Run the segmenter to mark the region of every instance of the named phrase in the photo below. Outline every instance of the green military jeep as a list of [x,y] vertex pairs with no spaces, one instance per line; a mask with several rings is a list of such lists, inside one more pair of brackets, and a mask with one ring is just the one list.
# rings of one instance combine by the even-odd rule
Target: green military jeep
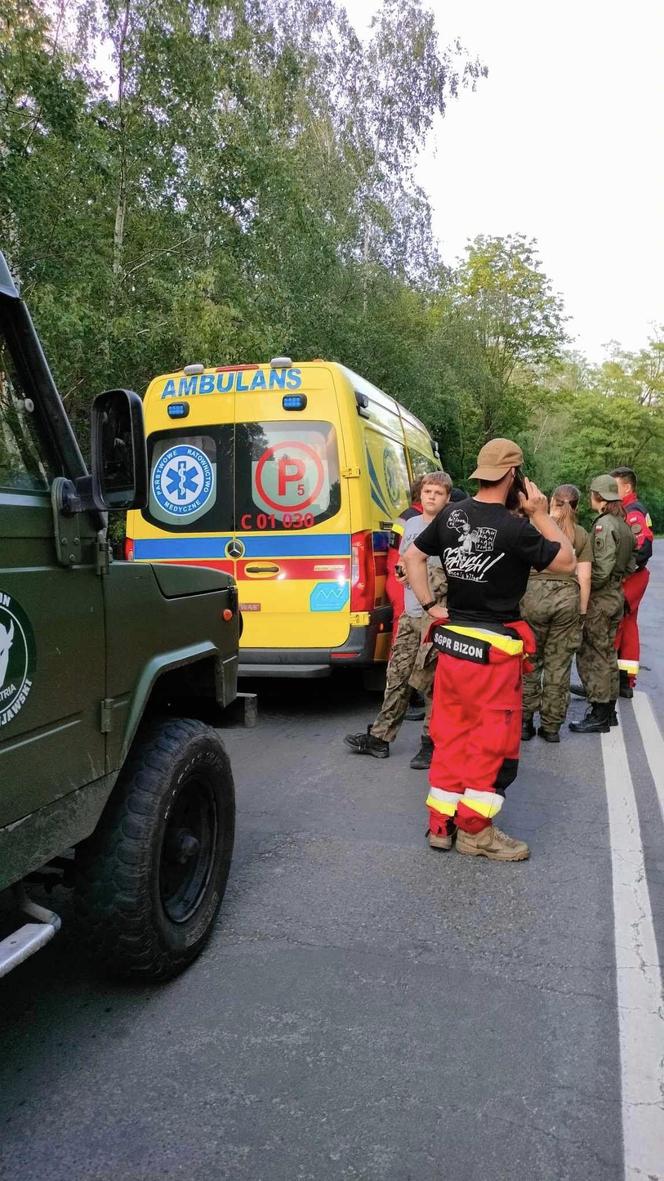
[[230,765],[223,744],[209,722],[217,706],[227,707],[237,696],[238,605],[236,588],[229,575],[206,568],[113,561],[107,535],[107,511],[143,507],[147,499],[147,464],[141,400],[132,391],[114,390],[97,396],[92,409],[91,468],[88,472],[26,307],[0,254],[0,900],[0,976],[45,944],[60,926],[59,915],[29,898],[30,883],[55,880],[73,888],[73,912],[86,945],[112,973],[160,980],[177,973],[195,957],[208,938],[224,893],[233,848],[234,791]]

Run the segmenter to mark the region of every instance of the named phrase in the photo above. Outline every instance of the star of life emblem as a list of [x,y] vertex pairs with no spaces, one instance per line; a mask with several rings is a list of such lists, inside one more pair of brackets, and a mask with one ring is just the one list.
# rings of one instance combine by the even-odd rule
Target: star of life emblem
[[214,487],[214,475],[212,465],[204,452],[198,448],[184,444],[171,448],[160,457],[154,468],[152,479],[153,496],[164,512],[177,517],[185,517],[200,511],[211,497]]

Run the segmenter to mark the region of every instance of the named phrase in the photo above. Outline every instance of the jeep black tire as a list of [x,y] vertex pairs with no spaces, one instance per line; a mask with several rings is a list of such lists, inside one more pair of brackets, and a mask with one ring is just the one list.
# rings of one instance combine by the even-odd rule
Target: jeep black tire
[[230,764],[222,742],[212,728],[194,719],[167,719],[148,725],[138,736],[95,832],[76,849],[75,913],[88,950],[112,974],[160,981],[179,973],[199,954],[209,937],[223,896],[230,867],[234,835],[234,789]]

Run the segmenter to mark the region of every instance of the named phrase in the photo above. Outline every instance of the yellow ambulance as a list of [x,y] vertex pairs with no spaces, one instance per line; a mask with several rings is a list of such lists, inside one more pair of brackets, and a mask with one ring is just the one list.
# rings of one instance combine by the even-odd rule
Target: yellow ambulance
[[243,622],[239,672],[247,676],[326,676],[336,666],[365,667],[387,659],[391,636],[391,611],[385,596],[387,550],[392,522],[408,504],[412,478],[441,467],[425,425],[396,401],[342,364],[318,360],[296,364],[281,356],[268,363],[207,368],[197,364],[153,379],[144,400],[150,471],[149,503],[145,509],[128,513],[125,557],[136,561],[189,563],[213,566],[232,574],[237,582]]

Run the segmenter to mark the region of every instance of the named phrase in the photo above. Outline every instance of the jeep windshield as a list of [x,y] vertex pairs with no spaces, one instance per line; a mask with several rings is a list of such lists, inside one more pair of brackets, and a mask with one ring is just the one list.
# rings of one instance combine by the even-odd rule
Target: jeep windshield
[[45,459],[45,452],[40,442],[33,401],[26,394],[18,377],[12,356],[4,332],[0,328],[0,490],[35,492],[47,492],[51,482]]

